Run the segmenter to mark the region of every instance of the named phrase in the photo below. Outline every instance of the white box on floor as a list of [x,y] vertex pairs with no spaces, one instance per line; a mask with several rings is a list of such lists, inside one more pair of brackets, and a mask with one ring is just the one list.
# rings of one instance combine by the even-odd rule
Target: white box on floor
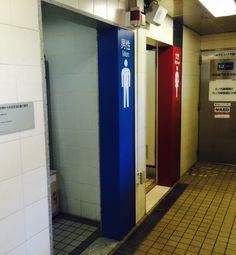
[[59,212],[59,202],[58,191],[57,176],[57,172],[55,170],[51,170],[50,173],[50,177],[51,193],[51,199],[52,215],[54,216],[58,214]]

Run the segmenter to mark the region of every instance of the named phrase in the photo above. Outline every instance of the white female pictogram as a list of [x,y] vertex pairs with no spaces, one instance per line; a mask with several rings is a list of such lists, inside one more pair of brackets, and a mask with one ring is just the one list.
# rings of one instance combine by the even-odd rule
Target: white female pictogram
[[179,77],[179,73],[178,66],[176,66],[175,77],[175,84],[176,94],[176,98],[178,98],[178,90],[180,81]]

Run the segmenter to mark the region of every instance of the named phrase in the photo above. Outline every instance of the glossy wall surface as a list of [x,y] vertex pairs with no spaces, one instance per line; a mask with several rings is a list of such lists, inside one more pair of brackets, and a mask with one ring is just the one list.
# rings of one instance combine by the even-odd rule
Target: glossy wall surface
[[98,100],[98,70],[97,47],[97,30],[59,17],[43,16],[43,28],[44,36],[45,54],[49,63],[50,82],[51,120],[52,144],[53,150],[52,165],[58,172],[60,203],[60,210],[66,213],[91,219],[100,220],[100,187],[99,148],[99,126],[98,121],[99,117]]

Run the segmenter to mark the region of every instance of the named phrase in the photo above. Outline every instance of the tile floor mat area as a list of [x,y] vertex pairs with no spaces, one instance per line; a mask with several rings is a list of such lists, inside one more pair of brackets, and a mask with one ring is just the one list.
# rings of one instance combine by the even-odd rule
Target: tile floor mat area
[[146,177],[145,185],[146,193],[147,193],[155,187],[156,183],[155,184],[155,179],[150,178]]
[[114,254],[127,255],[133,254],[140,255],[146,254],[193,255],[206,255],[210,254],[215,255],[236,255],[236,166],[205,163],[200,162],[191,168],[180,180],[181,185],[187,185],[175,200],[170,193],[175,193],[175,187],[161,202],[140,226]]
[[98,224],[89,221],[74,217],[64,215],[60,215],[53,219],[53,235],[54,255],[67,255],[72,254],[74,255],[79,254],[89,246],[92,242],[96,240],[100,233]]

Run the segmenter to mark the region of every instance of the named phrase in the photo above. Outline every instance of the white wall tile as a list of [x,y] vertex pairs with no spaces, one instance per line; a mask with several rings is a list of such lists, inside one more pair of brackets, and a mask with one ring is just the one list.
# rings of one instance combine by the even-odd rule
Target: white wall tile
[[93,14],[94,10],[94,0],[86,1],[88,0],[78,0],[78,7],[79,9],[89,13]]
[[27,239],[29,239],[38,233],[42,231],[47,228],[49,223],[48,206],[48,202],[47,197],[46,199],[40,200],[40,201],[33,204],[25,209],[25,217],[26,235]]
[[19,132],[14,133],[5,135],[1,135],[0,138],[0,144],[3,143],[11,142],[12,141],[16,140],[20,138],[20,136]]
[[15,61],[13,62],[20,65],[31,65],[36,66],[34,65],[40,66],[41,62],[40,44],[39,33],[36,31],[24,29],[16,28],[11,28],[11,38],[14,42],[12,50],[14,54],[14,58],[9,62]]
[[76,215],[81,214],[81,204],[80,200],[78,200],[67,198],[63,198],[65,199],[62,199],[61,203],[63,210],[62,212],[67,212],[69,211],[72,215]]
[[34,102],[34,110],[35,128],[29,130],[23,131],[20,132],[20,137],[22,138],[26,137],[39,135],[44,133],[45,129],[44,122],[44,115],[43,102],[41,101],[39,102]]
[[50,246],[49,229],[45,229],[45,230],[41,232],[35,236],[27,242],[27,249],[26,254],[29,255],[49,255],[50,253]]
[[106,19],[107,17],[107,1],[105,0],[94,0],[94,15],[96,15],[102,17]]
[[0,144],[0,160],[1,164],[0,171],[0,181],[1,181],[8,178],[14,177],[20,174],[21,172],[21,166],[20,147],[20,142],[18,141],[14,141],[4,144]]
[[23,197],[22,184],[21,177],[17,176],[19,177],[12,178],[8,180],[1,182],[0,187],[0,199],[1,203],[0,216],[0,220],[5,217],[23,208]]
[[118,20],[119,16],[119,10],[118,12],[119,4],[119,0],[107,0],[107,18],[112,21],[116,22]]
[[14,31],[14,28],[8,27],[10,26],[0,24],[0,32],[1,36],[0,45],[0,64],[12,64],[16,63],[16,61],[14,51],[14,43],[16,36],[12,31]]
[[9,15],[11,12],[11,2],[10,0],[6,1],[7,0],[0,0],[0,23],[6,24],[10,24],[11,20],[11,15]]
[[36,31],[18,28],[0,24],[0,32],[1,36],[0,49],[0,64],[10,64],[35,65],[39,66],[41,61],[40,50],[40,46],[39,33]]
[[17,247],[25,241],[25,236],[24,219],[24,215],[22,211],[21,211],[6,218],[0,221],[0,254],[4,254],[3,255]]
[[61,2],[60,3],[68,5],[75,8],[78,8],[78,0],[57,0],[57,2]]
[[14,249],[5,255],[26,255],[26,248],[24,243],[23,245],[21,245],[18,247]]
[[44,135],[37,135],[39,136],[35,136],[27,138],[22,139],[21,143],[22,159],[22,168],[24,172],[29,171],[33,169],[35,169],[45,165],[46,163],[46,157],[45,146]]
[[[25,225],[25,219],[30,220],[30,216],[25,218],[23,191],[25,194],[25,200],[26,204],[31,203],[47,196],[47,192],[46,169],[29,172],[32,170],[41,166],[46,165],[45,155],[42,93],[41,60],[38,17],[39,11],[39,0],[0,0],[0,32],[1,36],[0,45],[0,104],[27,101],[37,101],[35,104],[35,114],[36,128],[33,130],[0,136],[0,159],[1,163],[0,174],[0,199],[1,203],[0,210],[0,254],[19,255],[25,255],[25,244],[26,240]],[[31,234],[42,230],[38,227],[40,222],[45,221],[44,227],[48,227],[48,217],[47,220],[42,212],[42,218],[39,213],[36,221],[31,223]],[[49,241],[40,246],[46,251],[40,253],[43,255],[49,255]],[[25,171],[30,171],[23,177],[21,176],[22,172],[22,165]],[[22,140],[21,137],[35,136],[40,133],[40,136],[32,137]],[[33,249],[30,254],[36,254]],[[43,212],[48,212],[46,207]],[[33,182],[35,186],[30,186]]]
[[119,0],[119,9],[124,10],[126,10],[127,4],[128,3],[124,0]]
[[83,201],[81,201],[81,216],[85,218],[96,220],[97,214],[97,206],[96,204]]
[[46,167],[43,167],[38,169],[25,173],[27,174],[24,174],[22,179],[23,183],[24,197],[24,205],[27,206],[47,196],[47,172]]
[[38,30],[38,25],[39,27],[38,20],[38,3],[37,1],[27,0],[7,0],[11,2],[11,23],[14,25],[30,28]]
[[37,101],[42,100],[42,76],[40,67],[22,66],[16,68],[17,76],[16,74],[17,83],[17,87],[18,99],[20,102],[33,101]]
[[17,102],[17,98],[16,79],[16,71],[14,66],[0,65],[0,104]]

